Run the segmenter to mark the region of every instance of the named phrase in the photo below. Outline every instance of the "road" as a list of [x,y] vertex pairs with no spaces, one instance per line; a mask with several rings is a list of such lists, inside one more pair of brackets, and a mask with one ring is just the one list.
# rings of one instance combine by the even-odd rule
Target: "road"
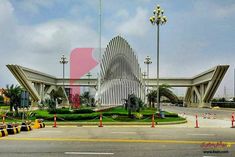
[[212,114],[211,115],[211,117],[214,117],[215,114],[216,118],[216,119],[225,120],[231,120],[231,116],[232,112],[235,112],[235,111],[225,110],[221,109],[217,109],[201,108],[189,108],[185,107],[169,106],[163,106],[163,109],[181,114],[186,113],[184,114],[195,116],[195,114],[198,114],[199,117],[206,113]]
[[195,117],[196,113],[198,115],[198,119],[199,127],[208,128],[227,128],[231,127],[231,120],[232,112],[234,112],[235,111],[223,110],[219,110],[204,108],[189,108],[183,107],[167,106],[163,106],[163,110],[166,110],[172,112],[177,113],[187,119],[188,123],[179,125],[175,125],[175,127],[195,127],[195,123],[196,119]]
[[212,112],[215,110],[203,109],[198,109],[163,106],[166,110],[179,113],[184,113],[189,123],[183,124],[166,126],[158,125],[154,128],[147,126],[105,126],[102,128],[95,126],[86,126],[82,127],[72,126],[58,126],[58,128],[47,127],[42,129],[40,129],[0,138],[0,157],[66,157],[71,157],[75,156],[84,157],[102,157],[104,156],[111,157],[184,157],[223,156],[235,156],[235,128],[230,128],[229,114],[232,112],[227,111],[215,111],[219,118],[215,119],[205,119],[199,116],[199,122],[200,128],[194,128],[195,122],[195,114],[201,114],[205,112]]
[[[149,156],[153,157],[157,156],[164,157],[177,156],[181,157],[186,156],[191,157],[214,156],[235,156],[235,138],[234,129],[228,128],[197,128],[199,129],[191,128],[165,128],[156,126],[155,128],[147,127],[105,127],[101,128],[95,127],[61,127],[55,128],[47,127],[43,129],[35,130],[28,132],[23,132],[19,134],[6,137],[0,138],[0,156],[3,157],[7,156],[12,157],[23,157],[32,156],[39,157],[63,156],[68,157],[72,156],[87,157],[101,156],[124,157],[136,157]],[[220,142],[221,140],[227,147],[219,148],[215,148],[212,150],[229,151],[225,153],[213,154],[204,153],[203,151],[211,150],[211,148],[203,148],[202,143]]]

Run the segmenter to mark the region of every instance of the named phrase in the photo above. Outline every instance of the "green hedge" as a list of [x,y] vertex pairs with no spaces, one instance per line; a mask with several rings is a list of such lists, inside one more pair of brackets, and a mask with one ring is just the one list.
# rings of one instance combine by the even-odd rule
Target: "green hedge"
[[227,103],[226,102],[222,103],[216,102],[212,102],[211,106],[213,107],[217,106],[227,108],[235,108],[235,102],[231,102]]
[[81,114],[87,113],[91,113],[95,112],[91,109],[85,108],[78,109],[71,111],[67,108],[62,108],[64,109],[49,110],[48,109],[49,114],[55,114],[53,113],[60,114]]
[[83,113],[81,114],[86,113],[91,113],[95,112],[91,109],[86,108],[82,109],[78,109],[73,111],[73,113],[81,113],[79,114]]
[[[89,120],[97,118],[99,118],[99,113],[91,113],[89,114],[57,114],[57,121],[69,121],[84,120]],[[38,114],[38,113],[34,116],[39,119],[40,118],[51,121],[53,121],[54,117],[54,115],[52,114]]]
[[62,109],[50,110],[48,110],[49,114],[55,114],[53,113],[60,114],[69,114],[72,112],[67,108]]

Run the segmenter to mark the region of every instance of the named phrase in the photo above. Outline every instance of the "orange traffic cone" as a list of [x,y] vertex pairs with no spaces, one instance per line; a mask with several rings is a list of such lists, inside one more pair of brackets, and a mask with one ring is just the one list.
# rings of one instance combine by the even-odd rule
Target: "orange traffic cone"
[[155,127],[154,114],[152,116],[152,126],[150,127],[154,128]]
[[99,126],[99,127],[103,127],[102,122],[102,113],[100,113]]

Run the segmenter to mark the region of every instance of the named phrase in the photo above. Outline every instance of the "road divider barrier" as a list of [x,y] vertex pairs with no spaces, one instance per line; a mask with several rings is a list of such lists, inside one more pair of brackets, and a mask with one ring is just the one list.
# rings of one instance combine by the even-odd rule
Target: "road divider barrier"
[[20,133],[21,129],[21,128],[18,123],[14,123],[12,124],[14,128],[15,126],[16,132],[16,133]]
[[233,111],[231,121],[232,125],[231,128],[235,128],[234,125],[234,113]]
[[44,122],[43,124],[43,119],[35,119],[34,125],[33,128],[36,129],[44,128],[45,126]]
[[198,119],[198,115],[196,113],[196,121],[195,128],[199,128]]
[[32,122],[22,122],[21,127],[21,131],[31,131],[32,130],[31,123]]
[[100,113],[99,126],[99,127],[103,127],[102,120],[102,113]]
[[206,113],[203,113],[202,115],[203,119],[206,119]]
[[13,124],[9,124],[8,123],[7,128],[8,135],[13,135],[17,133],[15,126]]
[[8,136],[8,133],[6,129],[0,129],[0,137]]
[[216,114],[214,113],[213,119],[216,119]]
[[154,114],[152,116],[152,126],[150,127],[155,128],[155,125]]
[[202,115],[203,119],[216,119],[216,114],[214,113],[203,113]]

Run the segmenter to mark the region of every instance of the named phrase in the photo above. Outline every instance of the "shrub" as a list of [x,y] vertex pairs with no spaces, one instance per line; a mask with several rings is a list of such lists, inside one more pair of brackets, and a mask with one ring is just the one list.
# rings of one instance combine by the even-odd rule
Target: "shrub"
[[72,112],[67,108],[68,109],[64,108],[63,108],[61,109],[49,110],[49,114],[55,114],[53,113],[60,114],[69,114]]
[[128,113],[124,113],[114,112],[105,112],[101,114],[104,116],[112,116],[113,115],[124,116],[128,115]]
[[11,117],[15,116],[14,115],[14,112],[12,110],[11,112],[7,112],[6,115],[6,116]]
[[83,108],[85,109],[78,109],[73,111],[73,113],[81,113],[79,114],[88,113],[93,113],[94,111],[93,110],[88,108]]
[[178,114],[174,113],[164,112],[166,118],[167,117],[178,117]]
[[228,103],[224,102],[222,103],[220,102],[212,102],[211,106],[213,107],[217,106],[227,108],[235,108],[235,103],[233,102],[226,102]]
[[143,117],[143,115],[139,113],[136,113],[135,116],[136,119],[142,119]]
[[[57,116],[57,120],[60,121],[69,121],[84,120],[91,120],[97,118],[98,120],[99,114],[95,113],[91,113],[93,114],[58,114]],[[37,113],[36,118],[43,118],[43,119],[52,121],[54,117],[54,115],[52,114],[42,115],[38,114]]]

